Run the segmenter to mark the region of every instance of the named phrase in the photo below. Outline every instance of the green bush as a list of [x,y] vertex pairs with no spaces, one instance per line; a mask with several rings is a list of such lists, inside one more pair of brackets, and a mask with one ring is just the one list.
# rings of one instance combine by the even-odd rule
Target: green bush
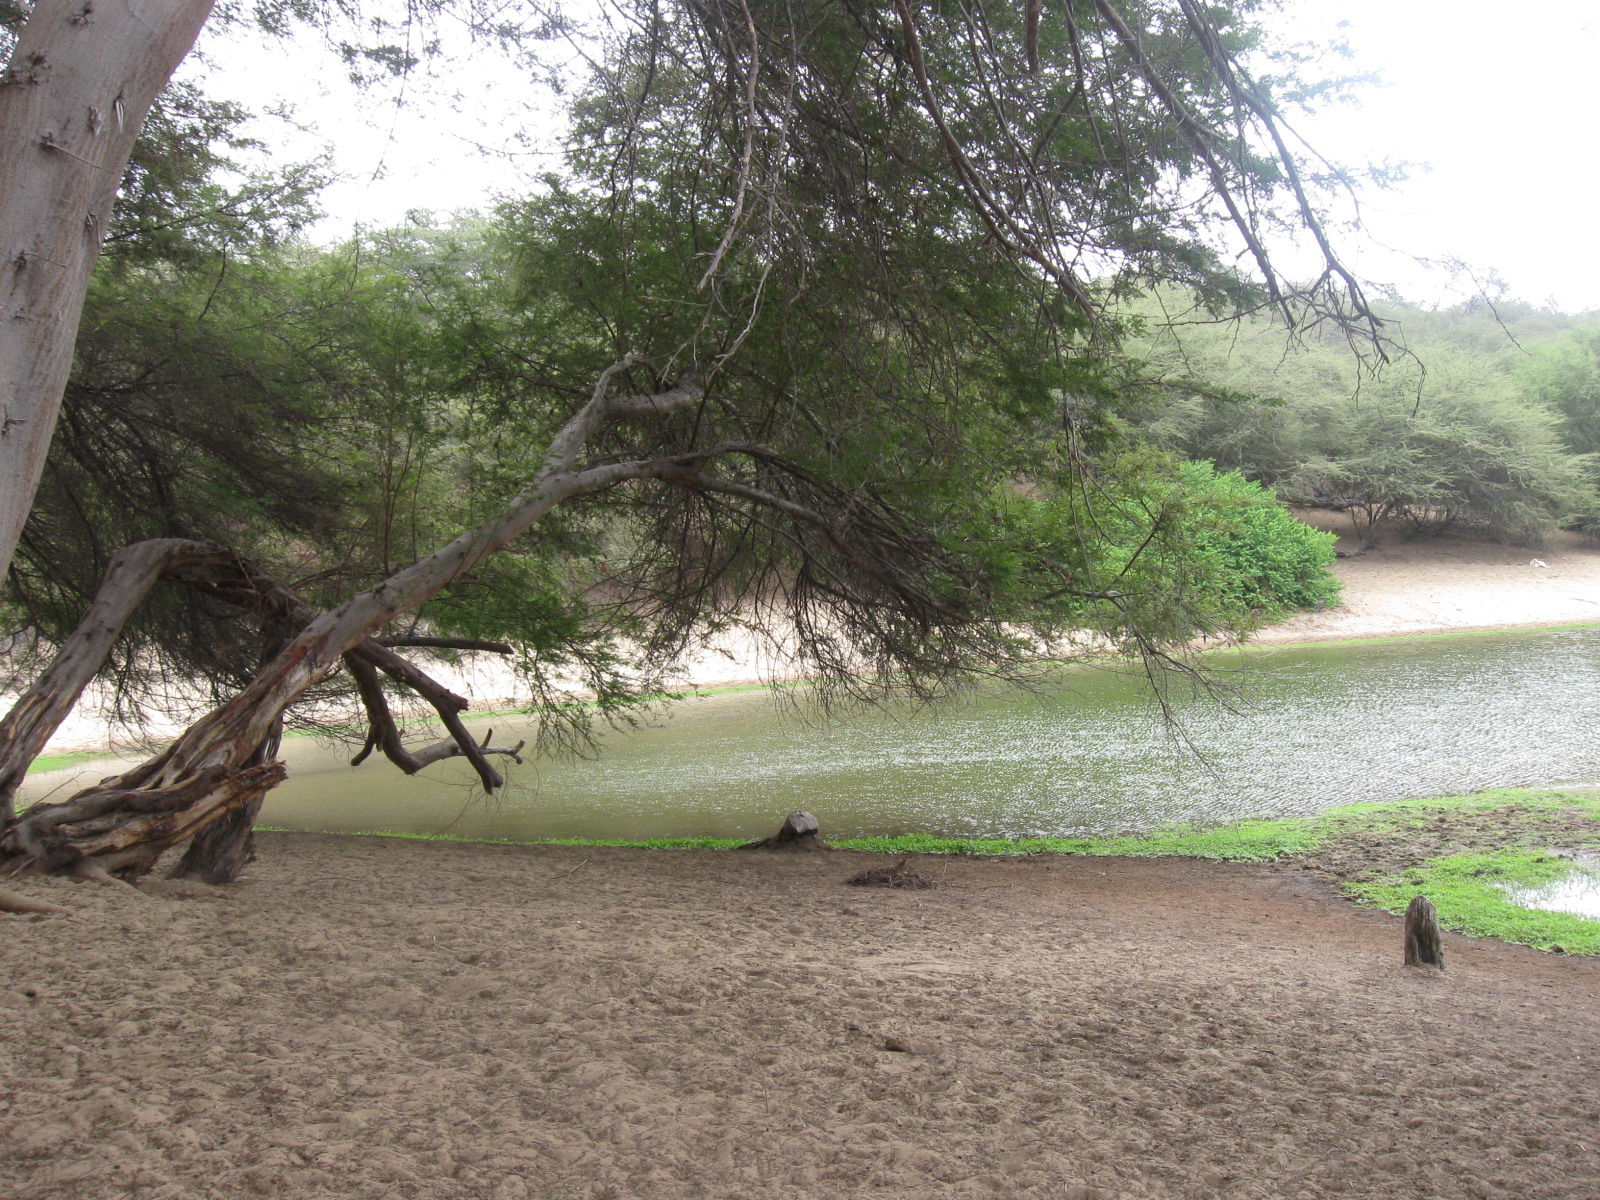
[[1187,463],[1183,469],[1183,482],[1194,498],[1195,529],[1193,537],[1197,557],[1212,569],[1213,587],[1241,612],[1255,612],[1269,618],[1299,610],[1324,608],[1336,600],[1340,585],[1327,569],[1334,559],[1335,535],[1310,528],[1287,512],[1270,492],[1236,472],[1217,472],[1209,463]]
[[1383,529],[1396,524],[1408,535],[1435,534],[1456,523],[1469,524],[1507,543],[1539,546],[1559,528],[1599,528],[1595,451],[1600,448],[1600,335],[1579,329],[1552,343],[1566,319],[1518,309],[1515,336],[1479,306],[1431,313],[1407,305],[1385,310],[1390,334],[1401,341],[1381,368],[1359,362],[1344,339],[1328,330],[1295,337],[1263,316],[1234,326],[1160,323],[1162,308],[1146,305],[1147,335],[1131,347],[1140,358],[1123,418],[1137,435],[1187,459],[1208,460],[1277,488],[1281,495],[1345,510],[1362,544],[1371,545]]

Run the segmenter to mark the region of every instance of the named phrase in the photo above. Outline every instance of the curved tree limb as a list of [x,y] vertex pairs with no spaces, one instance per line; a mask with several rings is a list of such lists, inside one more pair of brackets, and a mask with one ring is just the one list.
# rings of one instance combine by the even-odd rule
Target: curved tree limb
[[125,547],[114,555],[99,590],[79,624],[47,668],[0,721],[0,821],[15,815],[15,796],[30,765],[76,703],[81,693],[99,670],[128,620],[156,582],[175,568],[210,559],[225,551],[213,544],[179,539],[160,539]]
[[[350,655],[417,689],[439,711],[457,746],[486,780],[501,781],[486,759],[491,750],[470,737],[458,715],[468,704],[369,635],[427,601],[570,499],[633,479],[648,478],[660,462],[606,464],[579,470],[577,458],[606,418],[660,415],[699,402],[701,389],[690,382],[655,396],[610,397],[610,381],[633,362],[625,358],[602,373],[589,402],[554,436],[540,474],[497,518],[460,535],[447,545],[328,612],[316,614],[284,588],[263,588],[235,558],[232,572],[177,570],[172,577],[206,587],[245,606],[282,605],[301,626],[284,649],[236,696],[197,720],[162,755],[59,803],[36,805],[20,818],[0,819],[0,866],[10,862],[41,869],[66,869],[87,856],[111,873],[145,872],[168,847],[191,837],[227,813],[254,802],[284,777],[282,763],[251,765],[251,759],[288,707]],[[65,714],[59,703],[39,700],[25,706],[14,727],[29,746]],[[104,655],[121,624],[104,620],[73,634]],[[150,548],[150,561],[139,574],[140,595],[159,577],[164,554]],[[124,623],[134,589],[119,587],[116,613]]]
[[[504,784],[504,779],[487,764],[487,754],[506,755],[521,764],[520,752],[526,743],[518,742],[514,747],[491,747],[492,729],[481,742],[475,742],[460,723],[450,702],[441,698],[434,701],[435,708],[454,736],[414,752],[406,747],[383,690],[377,667],[357,652],[345,655],[345,665],[355,682],[369,721],[369,733],[365,746],[350,762],[356,767],[368,758],[374,749],[381,749],[388,760],[407,774],[415,774],[434,762],[464,754],[472,763],[486,791],[491,792]],[[450,700],[458,699],[445,692]]]

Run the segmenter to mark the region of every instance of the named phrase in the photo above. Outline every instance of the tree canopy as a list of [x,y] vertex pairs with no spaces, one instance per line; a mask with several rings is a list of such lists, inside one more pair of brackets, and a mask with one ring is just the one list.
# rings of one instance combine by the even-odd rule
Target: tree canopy
[[1367,544],[1391,522],[1411,533],[1437,532],[1454,524],[1474,525],[1502,540],[1538,546],[1561,528],[1592,528],[1597,494],[1594,446],[1583,437],[1584,335],[1536,310],[1476,305],[1436,313],[1396,304],[1379,309],[1395,331],[1403,331],[1406,351],[1380,373],[1362,373],[1338,343],[1312,336],[1291,342],[1280,328],[1255,318],[1236,328],[1162,320],[1135,349],[1143,356],[1130,387],[1147,389],[1145,399],[1129,407],[1127,417],[1144,435],[1184,456],[1210,460],[1275,487],[1291,500],[1346,509]]
[[[228,697],[157,760],[59,805],[40,805],[0,827],[0,860],[136,875],[169,847],[252,809],[277,778],[272,735],[283,712],[342,667],[370,718],[369,744],[409,770],[425,759],[401,745],[381,679],[427,698],[489,787],[500,778],[458,723],[462,706],[385,642],[514,640],[556,723],[584,719],[555,700],[576,674],[610,712],[654,685],[673,654],[711,629],[738,622],[771,639],[827,696],[933,695],[972,675],[1025,673],[1047,652],[1109,644],[1161,665],[1199,635],[1238,636],[1276,608],[1326,599],[1317,582],[1327,545],[1272,524],[1267,496],[1143,446],[1129,432],[1118,301],[1166,280],[1215,309],[1268,305],[1293,317],[1363,310],[1359,290],[1332,257],[1314,288],[1291,288],[1267,254],[1273,227],[1293,221],[1321,234],[1307,175],[1284,147],[1269,91],[1238,63],[1254,37],[1247,10],[1097,0],[1056,10],[994,5],[875,9],[815,0],[795,4],[640,4],[576,100],[569,164],[485,229],[372,237],[332,255],[275,245],[303,192],[295,178],[253,193],[282,203],[256,212],[214,204],[173,243],[166,222],[142,223],[95,287],[106,315],[87,324],[68,418],[18,580],[35,613],[87,588],[51,563],[49,547],[70,536],[109,571],[83,625],[53,629],[63,653],[0,730],[0,767],[11,784],[144,590],[166,578],[240,637],[156,633],[155,643],[223,679]],[[205,172],[170,185],[206,195]],[[154,301],[129,316],[134,291]]]

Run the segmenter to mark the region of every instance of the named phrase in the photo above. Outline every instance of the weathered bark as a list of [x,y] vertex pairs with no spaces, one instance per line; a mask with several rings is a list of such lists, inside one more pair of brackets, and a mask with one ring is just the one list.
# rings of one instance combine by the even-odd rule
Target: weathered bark
[[1406,966],[1436,965],[1442,972],[1444,964],[1440,929],[1435,908],[1425,896],[1417,895],[1409,904],[1404,917],[1404,962]]
[[15,794],[31,764],[99,669],[132,613],[159,579],[182,567],[213,560],[227,553],[214,544],[176,539],[158,539],[129,546],[115,553],[99,590],[76,630],[65,642],[50,665],[0,721],[0,822],[13,816]]
[[[170,872],[171,878],[195,878],[211,884],[231,883],[255,857],[253,831],[264,798],[264,794],[230,811],[202,830],[191,840],[179,864]],[[264,628],[260,665],[264,665],[281,652],[292,636],[295,628],[291,614],[277,611]],[[260,766],[275,761],[281,746],[283,724],[281,716],[251,757],[248,766]]]
[[213,7],[213,0],[38,0],[0,80],[0,368],[0,578],[9,566],[38,486],[66,383],[89,279],[136,136],[153,101],[192,46]]
[[[264,789],[259,795],[232,808],[201,830],[190,842],[179,864],[170,873],[172,878],[193,878],[212,884],[232,883],[247,864],[255,859],[253,829],[266,794]],[[281,719],[273,733],[259,746],[251,766],[260,766],[273,762],[281,745]]]
[[[243,691],[196,722],[160,756],[59,803],[35,805],[20,817],[0,821],[0,867],[141,875],[169,848],[198,835],[214,823],[258,803],[284,776],[283,764],[255,760],[290,705],[348,658],[377,668],[428,696],[451,730],[458,751],[472,759],[487,783],[500,777],[486,764],[489,751],[468,736],[457,715],[467,704],[368,635],[414,609],[516,538],[558,505],[574,497],[632,480],[662,477],[667,468],[682,470],[682,459],[614,463],[580,470],[577,457],[604,420],[657,415],[698,402],[699,387],[684,385],[654,396],[611,397],[608,388],[626,361],[603,372],[589,401],[554,438],[538,479],[497,518],[458,537],[448,545],[327,613],[310,616],[295,596],[256,578],[236,559],[231,574],[211,564],[195,578],[192,544],[189,557],[167,545],[179,564],[167,576],[199,584],[248,607],[276,606],[291,613],[300,629]],[[121,623],[109,617],[80,625],[59,660],[0,728],[0,779],[19,778],[99,663],[86,667],[91,647],[108,648]],[[161,551],[150,550],[138,575],[139,596],[161,575]],[[125,621],[132,584],[123,580],[106,599],[111,615]],[[67,697],[67,679],[77,684]]]

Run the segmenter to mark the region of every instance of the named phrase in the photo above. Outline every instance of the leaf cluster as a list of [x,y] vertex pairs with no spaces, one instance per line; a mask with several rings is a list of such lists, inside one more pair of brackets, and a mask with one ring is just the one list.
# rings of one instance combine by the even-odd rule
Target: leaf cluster
[[[234,545],[317,605],[367,585],[487,515],[540,471],[550,441],[610,367],[619,393],[645,395],[692,383],[699,402],[658,419],[605,422],[582,449],[585,468],[645,464],[634,484],[584,495],[415,614],[427,632],[512,641],[543,707],[570,730],[562,689],[589,688],[615,713],[699,640],[735,625],[840,695],[936,694],[973,675],[1024,673],[1052,639],[1115,647],[1164,663],[1197,635],[1235,637],[1282,608],[1319,600],[1320,550],[1276,521],[1264,493],[1140,445],[1123,414],[1132,392],[1110,301],[1153,279],[1176,280],[1212,308],[1258,302],[1277,282],[1239,279],[1218,250],[1219,227],[1255,237],[1283,215],[1273,207],[1294,172],[1258,135],[1267,97],[1228,66],[1254,35],[1242,13],[1142,2],[1135,40],[1104,4],[1074,4],[1034,28],[1020,6],[864,7],[818,3],[642,5],[579,102],[568,169],[488,225],[394,231],[327,252],[277,244],[298,217],[220,203],[212,191],[235,114],[189,99],[149,149],[122,255],[98,281],[67,416],[15,589],[32,627],[53,635],[116,544],[161,533]],[[235,616],[184,600],[135,635],[124,664],[236,683],[249,672],[257,634]],[[196,139],[218,147],[186,167],[169,151]],[[167,223],[182,192],[202,218]],[[379,44],[368,62],[411,70]]]

